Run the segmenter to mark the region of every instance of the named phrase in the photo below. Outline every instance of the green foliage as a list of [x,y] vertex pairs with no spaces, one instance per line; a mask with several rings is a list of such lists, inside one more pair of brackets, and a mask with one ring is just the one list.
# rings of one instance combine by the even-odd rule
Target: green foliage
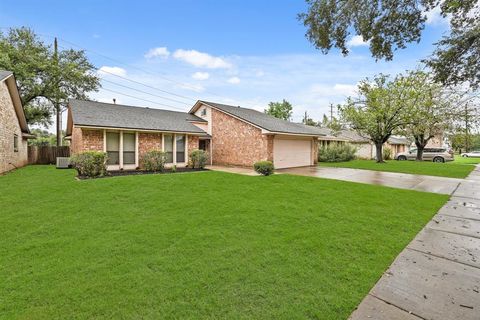
[[392,149],[387,147],[388,148],[383,148],[383,159],[386,160],[391,160],[392,158]]
[[393,133],[406,123],[407,104],[406,100],[411,98],[403,92],[406,84],[410,79],[400,76],[396,77],[392,82],[387,75],[379,74],[371,82],[368,78],[360,82],[358,89],[360,97],[356,100],[349,98],[345,106],[340,107],[341,116],[344,120],[348,124],[361,135],[367,137],[376,145],[377,151],[376,155],[378,163],[383,161],[382,152],[383,145],[390,137]]
[[302,120],[302,123],[306,125],[313,126],[317,126],[320,124],[308,116],[307,112],[306,111]]
[[[34,139],[29,139],[28,141],[28,145],[43,146],[55,146],[56,144],[56,134],[52,133],[47,130],[37,129],[33,129],[32,128],[31,133],[37,137]],[[63,139],[62,145],[69,145],[69,140],[67,140]],[[64,130],[61,135],[64,136]]]
[[307,12],[300,14],[299,18],[307,28],[306,38],[325,54],[329,52],[333,47],[340,49],[343,55],[349,54],[349,41],[354,35],[358,35],[364,41],[368,43],[372,56],[376,59],[392,60],[395,50],[406,48],[408,43],[419,42],[427,19],[425,12],[440,8],[443,19],[448,14],[450,18],[450,34],[446,34],[443,39],[439,42],[433,56],[425,62],[434,70],[436,80],[452,85],[469,82],[472,87],[477,88],[480,83],[480,65],[478,61],[480,57],[480,10],[478,10],[478,0],[416,0],[394,1],[387,0],[371,1],[342,1],[306,0],[308,7]]
[[280,119],[287,120],[287,121],[291,118],[293,106],[288,102],[284,98],[282,102],[271,102],[268,104],[268,108],[264,111],[265,113]]
[[254,164],[254,169],[256,172],[265,176],[268,176],[274,173],[274,167],[272,162],[270,161],[259,161]]
[[104,152],[91,151],[87,151],[77,154],[73,155],[71,158],[71,163],[78,173],[79,176],[89,177],[91,178],[105,176],[107,173],[107,154]]
[[174,173],[178,170],[177,169],[176,165],[173,165],[171,168],[171,172]]
[[164,171],[167,158],[167,156],[165,152],[157,150],[152,150],[145,153],[144,153],[141,160],[141,164],[143,168],[145,171],[156,172],[162,172]]
[[204,168],[208,160],[208,153],[203,150],[195,149],[190,154],[190,164],[192,168]]
[[350,161],[355,159],[355,154],[357,150],[353,145],[346,143],[330,143],[330,144],[319,147],[318,156],[318,161],[323,162],[337,162]]
[[[31,124],[38,124],[46,126],[51,124],[51,116],[56,112],[64,110],[69,98],[86,99],[88,92],[97,91],[100,85],[99,79],[96,75],[94,66],[88,60],[84,51],[78,51],[71,49],[59,50],[58,56],[55,56],[52,47],[39,39],[32,29],[23,27],[10,29],[6,34],[0,33],[0,69],[13,71],[18,85],[22,102],[26,110],[27,121]],[[57,99],[63,110],[55,110],[53,104]]]

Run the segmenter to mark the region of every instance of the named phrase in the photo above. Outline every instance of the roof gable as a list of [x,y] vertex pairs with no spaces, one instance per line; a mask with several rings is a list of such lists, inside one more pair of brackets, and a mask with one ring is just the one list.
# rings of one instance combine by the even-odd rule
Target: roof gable
[[18,121],[22,132],[28,134],[30,134],[23,106],[14,75],[11,71],[0,70],[0,82],[5,82],[9,92]]
[[[69,126],[74,125],[96,127],[119,128],[125,129],[148,130],[193,133],[204,134],[205,132],[190,122],[204,122],[206,121],[192,114],[181,112],[150,108],[123,105],[71,99],[69,102]],[[71,127],[66,130],[71,133]]]

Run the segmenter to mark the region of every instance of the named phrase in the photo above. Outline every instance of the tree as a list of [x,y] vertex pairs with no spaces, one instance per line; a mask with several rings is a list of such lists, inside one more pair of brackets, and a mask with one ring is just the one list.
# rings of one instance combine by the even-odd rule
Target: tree
[[292,105],[288,102],[284,98],[282,102],[271,102],[268,104],[268,108],[264,111],[265,113],[280,119],[287,120],[287,121],[291,118],[292,112]]
[[317,126],[318,124],[318,123],[308,116],[307,112],[305,110],[304,118],[302,119],[302,123],[304,123],[306,125],[313,126]]
[[423,161],[423,152],[425,147],[431,139],[447,130],[451,125],[456,116],[454,96],[446,93],[441,85],[434,82],[430,74],[420,71],[415,71],[409,73],[404,80],[398,84],[404,86],[403,91],[407,93],[407,98],[404,102],[408,111],[406,114],[405,125],[402,129],[403,134],[407,136],[412,137],[417,148],[416,160]]
[[367,78],[359,83],[358,88],[360,98],[356,99],[349,98],[344,106],[340,107],[340,112],[343,119],[348,124],[362,136],[368,138],[375,144],[376,150],[376,160],[379,164],[383,162],[383,145],[390,137],[393,133],[405,124],[406,105],[404,102],[407,96],[407,92],[404,92],[402,82],[406,80],[402,76],[397,77],[394,81],[390,81],[388,76],[380,74],[371,81]]
[[359,1],[337,0],[306,0],[308,7],[307,12],[300,14],[299,18],[307,28],[306,36],[315,47],[326,54],[334,47],[340,49],[343,55],[348,55],[349,51],[348,40],[353,33],[369,44],[372,56],[376,59],[392,60],[395,50],[405,48],[408,43],[419,42],[427,19],[426,12],[439,8],[444,19],[449,14],[451,30],[437,45],[437,49],[427,63],[434,71],[435,79],[445,84],[456,84],[468,81],[472,87],[480,86],[480,66],[478,62],[480,58],[480,10],[478,10],[478,0],[407,0],[401,1],[381,0]]
[[32,29],[24,28],[10,29],[6,35],[0,33],[0,68],[14,72],[22,101],[26,111],[27,120],[29,124],[40,124],[46,126],[52,123],[51,118],[53,114],[57,114],[57,143],[61,143],[61,114],[65,109],[69,98],[88,99],[87,93],[91,91],[97,91],[100,85],[99,79],[94,72],[95,68],[88,60],[83,50],[78,51],[71,49],[59,51],[41,41]]

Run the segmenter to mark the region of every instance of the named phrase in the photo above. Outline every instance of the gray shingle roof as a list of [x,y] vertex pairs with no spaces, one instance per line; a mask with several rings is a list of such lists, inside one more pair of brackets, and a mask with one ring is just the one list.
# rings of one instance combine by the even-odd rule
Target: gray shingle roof
[[409,145],[411,143],[406,137],[400,136],[391,136],[388,141],[388,143],[393,144],[400,144]]
[[13,74],[12,73],[11,71],[0,70],[0,81],[2,81],[9,76]]
[[317,129],[319,128],[298,123],[289,122],[281,119],[279,119],[256,110],[234,106],[204,101],[199,101],[203,103],[211,106],[248,122],[261,128],[274,132],[287,133],[305,135],[320,136],[325,135]]
[[73,123],[77,125],[118,128],[151,130],[194,133],[206,133],[188,121],[206,122],[206,121],[192,114],[184,112],[180,112],[150,108],[139,107],[90,101],[76,100],[72,99],[68,102],[71,109]]

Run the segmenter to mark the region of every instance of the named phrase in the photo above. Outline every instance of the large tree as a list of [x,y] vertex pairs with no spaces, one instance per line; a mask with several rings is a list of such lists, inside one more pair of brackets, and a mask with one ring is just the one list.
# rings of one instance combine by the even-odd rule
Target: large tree
[[369,139],[374,143],[376,150],[376,161],[380,163],[383,162],[383,144],[388,141],[391,135],[405,124],[405,117],[407,106],[404,102],[408,97],[408,92],[404,91],[404,82],[408,80],[399,75],[395,80],[391,81],[388,76],[382,74],[375,77],[372,81],[367,78],[359,83],[358,88],[359,97],[355,99],[349,98],[344,106],[340,107],[340,113],[344,121],[353,129],[357,131],[360,135]]
[[93,91],[97,91],[100,85],[99,79],[96,75],[94,66],[89,62],[83,50],[77,51],[72,49],[58,50],[40,40],[33,30],[25,28],[10,29],[7,34],[0,34],[0,68],[14,72],[29,124],[38,124],[46,126],[52,123],[51,118],[53,114],[57,114],[57,143],[61,144],[61,114],[65,109],[69,98],[84,99],[88,98],[87,93]]
[[440,84],[434,82],[430,74],[422,71],[414,71],[408,73],[404,81],[398,84],[404,86],[403,91],[408,92],[407,97],[404,102],[407,108],[405,125],[402,129],[403,134],[408,137],[412,137],[417,148],[417,152],[416,159],[422,162],[424,149],[430,140],[436,136],[442,134],[450,128],[457,115],[456,108],[456,99],[457,95],[446,91]]
[[479,0],[367,0],[363,1],[339,0],[306,0],[308,7],[307,12],[300,14],[299,18],[307,28],[306,36],[314,45],[324,53],[328,53],[332,47],[338,48],[346,56],[349,52],[348,40],[355,35],[360,36],[369,45],[373,58],[391,60],[396,50],[405,48],[410,42],[419,42],[427,19],[426,13],[439,8],[442,16],[446,19],[450,18],[450,33],[445,35],[439,43],[433,55],[426,62],[434,70],[435,78],[445,84],[456,84],[467,82],[476,89],[480,84],[480,15]]
[[264,111],[265,113],[275,117],[278,118],[285,120],[290,120],[292,114],[292,110],[293,108],[291,104],[287,100],[283,99],[282,102],[271,102],[268,104],[268,108]]

